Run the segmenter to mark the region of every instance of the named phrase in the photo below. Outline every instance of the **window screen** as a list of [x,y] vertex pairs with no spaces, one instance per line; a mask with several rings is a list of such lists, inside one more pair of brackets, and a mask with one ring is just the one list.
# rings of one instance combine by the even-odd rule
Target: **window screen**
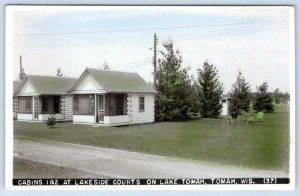
[[74,114],[81,115],[94,115],[95,109],[94,99],[94,95],[74,95]]
[[54,98],[53,96],[53,112],[56,113],[60,113],[60,97],[59,96],[55,96]]
[[32,97],[18,97],[19,104],[18,105],[19,108],[18,109],[19,113],[32,113]]
[[139,99],[139,111],[142,112],[145,110],[145,97],[144,96],[140,96]]
[[43,112],[48,112],[48,97],[42,97],[42,101],[41,99],[42,103],[42,112],[45,113]]

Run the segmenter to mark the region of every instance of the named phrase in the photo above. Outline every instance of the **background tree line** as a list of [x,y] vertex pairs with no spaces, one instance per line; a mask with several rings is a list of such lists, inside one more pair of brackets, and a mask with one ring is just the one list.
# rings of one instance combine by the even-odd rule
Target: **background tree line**
[[[155,108],[156,120],[163,120],[167,121],[174,120],[182,120],[187,119],[194,115],[204,117],[215,118],[220,115],[222,108],[221,99],[224,91],[223,84],[220,82],[217,68],[206,60],[201,67],[197,68],[197,76],[189,76],[187,72],[189,70],[182,67],[182,56],[179,50],[175,50],[173,43],[170,39],[169,41],[163,43],[163,50],[160,52],[161,56],[158,60],[157,81],[157,91]],[[288,93],[280,93],[278,88],[273,92],[275,93],[268,92],[268,86],[267,82],[263,82],[260,86],[256,87],[257,91],[255,93],[251,92],[251,88],[250,85],[239,70],[235,83],[232,86],[232,90],[228,94],[230,98],[229,112],[233,119],[244,112],[249,112],[250,109],[254,109],[255,111],[272,112],[274,111],[274,103],[285,103],[288,101],[289,97]]]

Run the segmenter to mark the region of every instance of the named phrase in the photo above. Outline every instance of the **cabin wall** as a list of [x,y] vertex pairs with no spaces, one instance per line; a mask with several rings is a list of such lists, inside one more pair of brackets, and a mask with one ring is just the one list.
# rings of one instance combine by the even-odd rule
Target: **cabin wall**
[[73,119],[73,95],[62,95],[61,98],[61,114],[63,115],[63,119],[66,121],[72,121]]
[[[132,122],[130,123],[149,123],[154,122],[154,94],[128,94],[127,101],[127,109],[130,121]],[[145,102],[144,111],[139,111],[139,98],[140,96],[144,96],[145,98]]]
[[73,123],[86,123],[90,124],[95,123],[95,116],[93,115],[73,115]]
[[229,107],[228,102],[230,101],[226,100],[225,102],[222,102],[222,110],[220,115],[223,116],[227,116],[229,113]]
[[27,114],[17,113],[17,120],[19,120],[23,121],[24,119],[24,121],[33,120],[33,118],[32,114]]
[[17,118],[18,106],[18,99],[15,95],[13,98],[13,118],[16,119]]

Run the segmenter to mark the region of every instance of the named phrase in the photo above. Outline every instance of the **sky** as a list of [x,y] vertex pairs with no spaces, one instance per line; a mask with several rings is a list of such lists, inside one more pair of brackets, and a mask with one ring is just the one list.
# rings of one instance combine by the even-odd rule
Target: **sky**
[[[292,23],[287,7],[203,7],[199,6],[173,7],[133,7],[125,6],[121,7],[97,6],[52,6],[42,7],[38,6],[32,7],[27,6],[14,9],[10,19],[12,27],[13,63],[14,79],[19,75],[19,56],[22,55],[22,62],[26,74],[50,75],[55,76],[59,66],[66,77],[79,77],[86,67],[101,67],[104,61],[108,63],[111,70],[137,72],[148,82],[153,82],[153,36],[155,32],[158,37],[158,51],[164,50],[162,43],[170,39],[174,42],[175,48],[180,50],[183,59],[182,68],[190,67],[189,74],[197,78],[197,69],[202,67],[205,60],[217,67],[221,81],[224,86],[224,93],[230,91],[240,70],[251,86],[252,91],[266,80],[269,85],[269,91],[274,91],[277,87],[282,92],[289,91],[290,55],[291,39],[289,35],[289,29]],[[158,53],[158,59],[162,56]]]

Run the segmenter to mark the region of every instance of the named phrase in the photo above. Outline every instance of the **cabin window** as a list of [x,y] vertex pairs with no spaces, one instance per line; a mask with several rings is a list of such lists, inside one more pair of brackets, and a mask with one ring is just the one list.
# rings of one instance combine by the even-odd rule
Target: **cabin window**
[[40,97],[41,101],[41,110],[42,114],[48,114],[59,113],[61,112],[60,103],[60,96],[42,96]]
[[18,112],[21,113],[32,113],[32,97],[19,97],[18,100],[19,101],[18,108]]
[[122,115],[126,115],[127,113],[127,95],[125,94],[110,94],[105,96],[105,115],[110,116]]
[[225,103],[226,101],[227,100],[222,100],[222,103]]
[[124,106],[123,108],[124,104],[124,100],[123,95],[116,95],[116,115],[123,115],[124,113]]
[[60,113],[60,97],[59,96],[55,96],[54,98],[53,96],[53,113]]
[[94,95],[74,95],[73,98],[74,110],[74,114],[77,115],[94,115],[95,111]]
[[48,97],[42,97],[42,110],[43,114],[44,112],[48,112]]
[[144,96],[140,96],[139,99],[139,110],[140,112],[144,112],[145,108],[145,97]]

